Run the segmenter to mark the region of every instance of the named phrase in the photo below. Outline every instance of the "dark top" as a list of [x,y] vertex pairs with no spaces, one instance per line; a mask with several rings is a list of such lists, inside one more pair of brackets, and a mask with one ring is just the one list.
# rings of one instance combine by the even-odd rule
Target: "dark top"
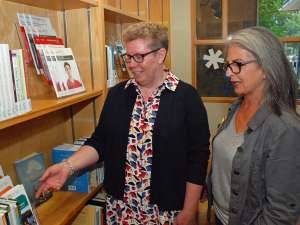
[[[186,186],[186,182],[197,184],[203,184],[205,180],[209,153],[209,137],[210,137],[206,111],[202,102],[195,89],[191,86],[181,81],[180,80],[175,92],[165,89],[162,93],[158,112],[154,127],[153,136],[153,156],[151,178],[151,203],[157,204],[160,210],[180,210],[183,206]],[[101,160],[105,161],[105,173],[104,186],[109,194],[119,199],[123,198],[125,179],[125,163],[129,129],[133,107],[137,96],[136,90],[133,84],[124,89],[126,82],[123,82],[110,89],[101,114],[98,126],[92,136],[85,144],[94,147],[98,152]]]

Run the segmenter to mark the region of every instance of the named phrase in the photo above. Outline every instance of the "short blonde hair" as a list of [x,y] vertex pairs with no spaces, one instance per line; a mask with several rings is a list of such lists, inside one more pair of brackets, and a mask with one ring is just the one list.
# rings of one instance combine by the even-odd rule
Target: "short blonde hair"
[[122,35],[124,44],[137,39],[141,39],[150,40],[150,44],[149,48],[154,49],[160,48],[164,48],[168,51],[168,30],[165,26],[158,24],[146,22],[138,22],[140,23],[136,23],[129,26],[124,30]]

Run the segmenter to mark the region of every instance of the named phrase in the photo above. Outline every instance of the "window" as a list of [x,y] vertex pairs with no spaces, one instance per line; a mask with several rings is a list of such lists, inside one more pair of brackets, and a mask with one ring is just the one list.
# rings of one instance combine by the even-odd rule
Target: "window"
[[233,90],[224,73],[221,69],[223,56],[223,46],[226,39],[230,34],[240,29],[256,25],[265,26],[278,36],[283,42],[285,51],[298,76],[298,82],[300,87],[300,31],[300,11],[285,11],[284,9],[287,4],[287,0],[250,0],[246,1],[234,0],[192,0],[192,30],[194,39],[193,42],[193,61],[192,65],[193,75],[193,85],[195,85],[200,95],[204,97],[204,101],[216,101],[216,99],[221,101],[228,101],[229,97],[235,97]]

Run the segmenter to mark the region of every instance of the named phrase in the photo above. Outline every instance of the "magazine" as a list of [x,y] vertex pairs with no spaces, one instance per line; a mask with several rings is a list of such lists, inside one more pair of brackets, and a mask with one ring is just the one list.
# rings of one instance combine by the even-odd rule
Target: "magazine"
[[85,91],[85,88],[82,80],[71,48],[54,48],[49,46],[44,49],[44,53],[47,65],[51,78],[52,82],[56,95],[58,98],[66,96]]

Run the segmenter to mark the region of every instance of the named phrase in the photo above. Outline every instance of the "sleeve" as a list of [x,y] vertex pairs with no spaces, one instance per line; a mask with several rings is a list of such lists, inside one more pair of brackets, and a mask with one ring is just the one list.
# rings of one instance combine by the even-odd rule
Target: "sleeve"
[[201,99],[196,90],[192,88],[187,99],[186,103],[187,113],[186,124],[187,128],[188,148],[188,172],[187,181],[193,183],[203,185],[205,182],[206,177],[209,153],[209,141],[210,135],[208,123],[207,113],[203,103]]
[[295,225],[300,214],[300,150],[299,139],[300,135],[299,122],[297,127],[293,127],[289,128],[272,144],[270,154],[268,155],[265,167],[265,179],[266,197],[263,201],[263,208],[262,212],[258,218],[253,224],[256,225]]
[[112,100],[112,90],[109,91],[104,104],[102,110],[97,126],[90,138],[88,138],[84,145],[87,145],[92,147],[96,149],[98,153],[100,160],[103,160],[103,151],[105,150],[106,138],[106,125],[108,122],[107,118],[108,119],[109,111]]

